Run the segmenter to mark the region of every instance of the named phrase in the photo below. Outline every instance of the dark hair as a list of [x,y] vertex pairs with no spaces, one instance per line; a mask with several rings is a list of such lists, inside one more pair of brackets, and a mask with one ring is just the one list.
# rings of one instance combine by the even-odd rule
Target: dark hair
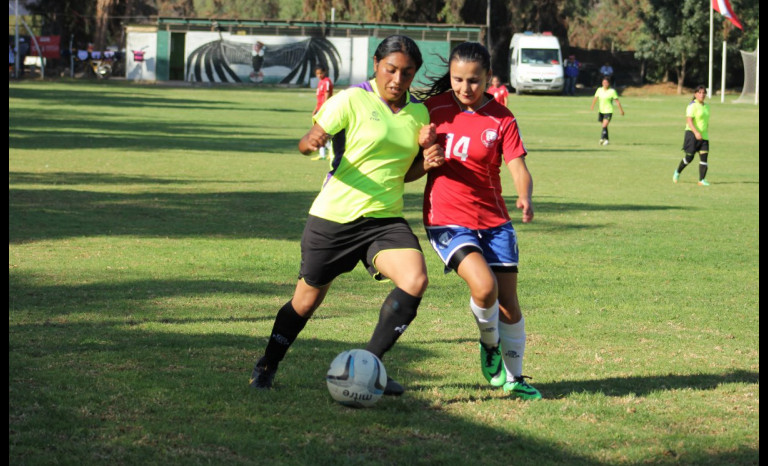
[[423,61],[420,50],[414,40],[407,36],[403,35],[391,35],[383,40],[378,46],[374,54],[375,59],[379,61],[393,53],[400,52],[410,57],[415,62],[417,71],[421,68]]
[[[455,47],[451,52],[447,61],[444,58],[443,61],[448,68],[453,61],[474,62],[479,63],[488,74],[491,69],[491,59],[490,54],[485,46],[477,42],[464,42]],[[430,97],[440,94],[451,89],[450,74],[450,67],[442,76],[434,77],[431,84],[427,83],[429,87],[427,91],[417,92],[414,94],[421,100],[425,100]]]
[[321,64],[317,64],[319,65],[315,66],[315,71],[321,70],[323,73],[327,73],[327,67]]
[[708,89],[706,85],[700,84],[695,88],[691,103],[692,102],[696,100],[696,92],[697,94],[699,90],[703,90],[708,93]]

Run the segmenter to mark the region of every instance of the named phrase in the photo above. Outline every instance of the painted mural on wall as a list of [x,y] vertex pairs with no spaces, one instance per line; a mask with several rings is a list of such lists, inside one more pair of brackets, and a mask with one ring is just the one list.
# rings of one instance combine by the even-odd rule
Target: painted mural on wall
[[126,48],[126,78],[132,80],[145,80],[154,81],[156,78],[156,57],[157,53],[156,46],[157,40],[156,33],[131,32],[127,37]]
[[224,36],[216,34],[213,38],[209,36],[200,38],[206,42],[199,44],[191,44],[189,33],[187,47],[191,52],[187,54],[185,79],[190,82],[273,83],[308,85],[313,77],[316,66],[321,65],[327,69],[330,78],[335,82],[338,78],[341,65],[341,56],[333,44],[324,37],[285,38],[244,36]]

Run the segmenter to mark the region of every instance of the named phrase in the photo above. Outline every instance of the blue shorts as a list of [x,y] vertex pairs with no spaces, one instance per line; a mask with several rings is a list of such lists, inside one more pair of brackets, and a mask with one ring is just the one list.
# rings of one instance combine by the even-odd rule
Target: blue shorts
[[427,236],[433,248],[441,258],[445,266],[445,273],[456,270],[460,262],[469,252],[476,251],[481,253],[492,270],[502,272],[517,272],[519,256],[516,233],[510,221],[497,227],[486,229],[477,230],[456,226],[442,226],[426,227]]

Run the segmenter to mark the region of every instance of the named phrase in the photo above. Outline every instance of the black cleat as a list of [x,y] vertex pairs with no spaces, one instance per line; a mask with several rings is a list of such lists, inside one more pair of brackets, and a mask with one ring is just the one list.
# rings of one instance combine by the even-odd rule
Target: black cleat
[[392,396],[401,396],[405,390],[403,386],[394,380],[390,377],[387,377],[387,383],[383,395]]
[[264,356],[255,364],[249,383],[251,388],[262,390],[268,390],[272,388],[273,380],[276,374],[277,366],[271,367],[267,366]]

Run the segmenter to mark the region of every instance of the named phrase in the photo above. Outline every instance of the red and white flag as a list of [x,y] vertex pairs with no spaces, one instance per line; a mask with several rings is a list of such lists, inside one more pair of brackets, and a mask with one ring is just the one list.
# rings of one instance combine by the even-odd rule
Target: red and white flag
[[712,6],[714,10],[718,12],[729,20],[730,20],[733,25],[743,30],[743,27],[739,20],[734,13],[729,0],[712,0]]

